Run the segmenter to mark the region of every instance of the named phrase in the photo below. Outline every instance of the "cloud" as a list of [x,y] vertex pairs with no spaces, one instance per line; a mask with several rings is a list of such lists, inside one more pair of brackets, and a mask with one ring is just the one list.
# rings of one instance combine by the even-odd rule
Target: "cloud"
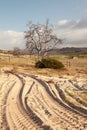
[[81,29],[82,27],[82,29],[86,28],[87,30],[87,18],[85,18],[80,20],[79,20],[75,26],[75,28],[77,28]]
[[63,45],[62,46],[77,47],[87,47],[87,18],[83,18],[85,19],[78,20],[74,21],[76,20],[62,20],[57,23],[54,27],[54,32],[60,37],[64,39],[65,39],[65,41]]
[[13,49],[15,47],[17,47],[22,48],[24,45],[24,33],[22,32],[18,32],[9,30],[7,31],[0,31],[0,49],[8,49],[6,50]]
[[[60,38],[65,39],[63,44],[59,47],[87,47],[87,18],[82,18],[84,19],[74,20],[68,20],[66,19],[58,21],[58,23],[54,25],[54,31],[58,36]],[[0,31],[0,49],[8,49],[6,50],[13,49],[15,47],[24,48],[25,46],[24,33],[22,32],[20,32],[8,30],[9,31]]]
[[76,23],[76,21],[70,20],[65,20],[67,19],[58,21],[57,25],[58,27],[58,28],[62,29],[67,28],[68,25],[68,29],[69,28],[73,27]]
[[82,11],[85,12],[83,13],[87,14],[87,9],[86,9]]
[[68,22],[68,20],[62,20],[58,22],[59,27],[60,26],[63,26],[67,24]]

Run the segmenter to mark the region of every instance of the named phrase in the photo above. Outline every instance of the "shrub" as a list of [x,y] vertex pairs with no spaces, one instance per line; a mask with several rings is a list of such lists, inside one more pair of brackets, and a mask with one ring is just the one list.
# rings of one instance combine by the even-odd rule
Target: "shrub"
[[35,67],[40,68],[48,68],[59,69],[64,68],[64,65],[59,61],[55,59],[49,58],[45,58],[40,61],[36,62]]
[[44,66],[43,62],[39,61],[35,63],[35,67],[40,68],[45,68],[45,64]]

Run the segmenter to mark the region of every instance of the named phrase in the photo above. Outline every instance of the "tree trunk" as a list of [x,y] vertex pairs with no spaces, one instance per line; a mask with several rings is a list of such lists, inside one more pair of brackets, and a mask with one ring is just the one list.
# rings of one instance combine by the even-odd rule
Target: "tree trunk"
[[39,50],[38,52],[38,62],[39,60]]

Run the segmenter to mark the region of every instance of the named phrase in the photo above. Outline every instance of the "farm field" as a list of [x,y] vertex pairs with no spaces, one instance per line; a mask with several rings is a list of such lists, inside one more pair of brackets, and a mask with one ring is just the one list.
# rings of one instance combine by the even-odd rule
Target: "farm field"
[[76,57],[72,59],[64,55],[54,56],[54,58],[58,58],[61,62],[62,61],[65,66],[65,68],[61,70],[49,69],[38,69],[34,67],[34,65],[36,58],[32,55],[31,58],[28,56],[14,57],[10,55],[2,55],[1,53],[0,58],[0,130],[87,130],[87,57],[82,58],[82,57],[78,58]]

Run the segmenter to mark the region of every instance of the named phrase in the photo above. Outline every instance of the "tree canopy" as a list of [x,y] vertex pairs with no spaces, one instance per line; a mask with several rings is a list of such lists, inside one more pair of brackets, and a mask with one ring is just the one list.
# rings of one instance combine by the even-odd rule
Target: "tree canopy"
[[31,22],[29,22],[28,27],[28,29],[25,33],[26,44],[26,48],[27,48],[30,54],[37,53],[38,57],[38,61],[39,59],[39,57],[42,52],[44,54],[51,49],[58,48],[58,44],[61,43],[62,43],[62,39],[58,38],[56,34],[53,33],[53,29],[51,25],[50,25],[48,20],[44,23],[46,24],[42,24],[36,23],[38,24],[34,24]]

